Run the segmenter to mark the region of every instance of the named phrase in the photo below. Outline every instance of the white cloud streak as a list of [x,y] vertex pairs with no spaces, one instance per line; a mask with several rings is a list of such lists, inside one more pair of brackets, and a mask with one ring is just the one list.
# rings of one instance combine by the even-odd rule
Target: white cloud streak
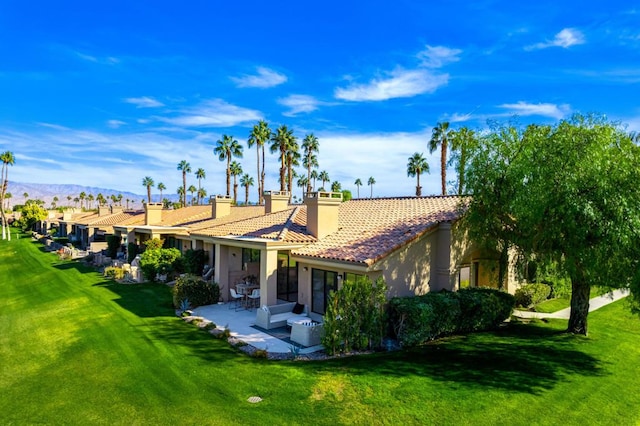
[[256,67],[257,75],[250,75],[246,74],[239,77],[230,77],[236,84],[237,87],[242,88],[268,88],[280,85],[286,82],[287,78],[285,75],[265,67]]
[[365,84],[355,84],[345,87],[337,88],[334,93],[335,98],[350,101],[380,101],[395,98],[400,98],[411,97],[426,93],[432,93],[442,86],[447,85],[449,76],[448,74],[434,74],[426,70],[421,69],[413,70],[405,70],[400,68],[390,73],[388,77],[376,78]]
[[228,127],[250,123],[254,123],[264,117],[259,111],[241,107],[227,103],[221,99],[214,99],[203,102],[199,105],[181,110],[177,117],[156,117],[158,120],[178,126],[191,127]]
[[558,105],[550,103],[538,103],[536,104],[521,101],[511,104],[503,104],[498,107],[510,110],[510,112],[508,113],[523,116],[530,116],[535,115],[553,118],[559,120],[565,117],[571,113],[571,107],[567,104]]
[[133,97],[124,99],[124,102],[136,105],[137,108],[150,108],[161,107],[165,105],[152,97],[144,96],[142,97]]
[[417,57],[422,60],[421,66],[428,68],[440,68],[450,63],[459,61],[459,56],[463,51],[459,49],[454,49],[443,46],[434,46],[426,45],[426,49],[418,53]]
[[553,39],[531,45],[525,47],[525,50],[536,50],[554,47],[568,48],[575,45],[583,44],[586,42],[584,34],[579,30],[572,28],[566,28],[558,32]]
[[288,107],[288,111],[283,112],[283,115],[289,117],[293,117],[301,113],[308,113],[317,110],[320,105],[324,104],[324,103],[309,95],[293,94],[277,100],[278,104]]

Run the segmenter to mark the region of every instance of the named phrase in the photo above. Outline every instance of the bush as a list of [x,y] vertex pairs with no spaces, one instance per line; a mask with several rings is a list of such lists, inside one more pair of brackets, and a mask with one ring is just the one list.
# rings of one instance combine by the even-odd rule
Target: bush
[[184,253],[183,262],[184,272],[198,275],[202,275],[205,263],[206,263],[205,254],[206,254],[204,250],[200,249],[196,250],[190,249]]
[[121,244],[121,237],[116,235],[109,235],[107,238],[107,254],[110,258],[115,259],[117,258],[117,252]]
[[182,301],[188,299],[193,307],[217,303],[220,295],[220,290],[217,283],[209,283],[192,274],[187,274],[178,278],[173,288],[173,302],[175,307],[179,308]]
[[168,249],[148,249],[140,256],[140,267],[143,274],[148,281],[155,281],[157,274],[168,275],[174,270],[173,264],[181,257],[180,250],[173,248]]
[[103,276],[116,280],[120,280],[124,278],[125,272],[122,268],[118,267],[106,267],[103,272]]
[[138,247],[135,243],[131,242],[130,241],[127,245],[127,255],[128,253],[127,260],[127,261],[130,265],[138,254]]
[[445,335],[493,329],[509,317],[514,306],[514,296],[499,290],[484,288],[470,288],[454,292],[429,293],[425,295],[416,297],[393,298],[390,302],[390,320],[394,333],[403,346],[414,346]]
[[537,284],[526,284],[515,291],[515,302],[517,306],[528,308],[533,306],[547,299],[551,292],[551,287],[546,284]]

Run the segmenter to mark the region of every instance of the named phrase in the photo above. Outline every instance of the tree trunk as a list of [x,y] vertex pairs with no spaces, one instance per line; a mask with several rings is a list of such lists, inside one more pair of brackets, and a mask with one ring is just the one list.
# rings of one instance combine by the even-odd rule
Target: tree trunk
[[447,144],[446,140],[443,140],[441,146],[441,173],[442,195],[446,195],[446,160]]
[[589,310],[590,291],[590,287],[583,277],[579,277],[577,278],[572,276],[571,311],[567,331],[574,334],[578,334],[587,335],[587,318]]
[[259,205],[262,205],[264,202],[264,195],[265,187],[264,189],[265,181],[265,150],[264,145],[265,141],[262,146],[262,166],[260,178],[260,188],[259,201]]

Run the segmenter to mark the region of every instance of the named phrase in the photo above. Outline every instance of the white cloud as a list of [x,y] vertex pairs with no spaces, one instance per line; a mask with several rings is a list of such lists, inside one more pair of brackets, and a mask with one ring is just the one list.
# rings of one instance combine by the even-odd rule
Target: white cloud
[[125,122],[118,120],[109,120],[108,119],[107,124],[110,128],[112,128],[116,129],[126,124]]
[[259,111],[236,106],[228,103],[220,99],[214,99],[202,102],[200,105],[193,107],[184,109],[180,111],[181,115],[171,118],[161,117],[157,117],[158,120],[179,126],[194,127],[229,127],[242,124],[256,122],[262,119],[263,115]]
[[550,103],[543,103],[533,104],[520,101],[514,104],[503,104],[498,107],[510,110],[510,113],[522,116],[528,116],[535,115],[549,117],[559,120],[567,116],[571,111],[570,105],[566,104],[558,105]]
[[378,101],[396,98],[411,97],[425,93],[432,93],[440,87],[448,83],[449,74],[434,74],[426,70],[405,70],[399,68],[389,74],[389,77],[373,79],[369,83],[363,84],[353,84],[345,88],[337,88],[334,93],[335,98],[351,101]]
[[289,111],[284,112],[283,115],[289,117],[293,117],[301,113],[308,113],[313,111],[317,109],[319,105],[324,104],[311,96],[307,95],[294,94],[284,98],[280,98],[277,102],[281,105],[288,107]]
[[110,65],[114,65],[119,63],[120,59],[113,57],[107,57],[101,58],[91,55],[85,54],[80,52],[74,51],[75,54],[80,58],[86,61],[96,63]]
[[137,108],[146,108],[161,107],[165,105],[152,97],[142,96],[144,97],[136,97],[128,98],[124,99],[124,102],[136,105]]
[[236,83],[237,87],[244,88],[248,87],[255,88],[270,88],[282,84],[287,81],[287,77],[285,75],[265,67],[256,67],[257,75],[248,75],[246,74],[240,77],[232,77],[230,79]]
[[429,68],[440,68],[443,66],[453,62],[459,61],[459,56],[463,51],[459,49],[453,49],[442,46],[434,46],[426,45],[426,49],[418,53],[417,56],[422,61],[421,66]]
[[555,35],[554,39],[538,43],[525,47],[525,50],[532,50],[543,49],[551,47],[558,47],[567,48],[576,45],[584,44],[586,41],[583,33],[577,29],[571,28],[565,28]]

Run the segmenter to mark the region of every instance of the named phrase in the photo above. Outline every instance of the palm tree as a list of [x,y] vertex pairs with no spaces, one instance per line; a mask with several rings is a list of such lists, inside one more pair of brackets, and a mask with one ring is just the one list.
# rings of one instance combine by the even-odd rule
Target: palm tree
[[179,195],[180,203],[177,203],[181,206],[179,207],[184,207],[186,206],[182,204],[182,201],[184,198],[186,203],[186,199],[185,190],[184,186],[179,186],[177,190],[177,194]]
[[198,200],[202,200],[207,196],[207,192],[204,188],[200,188],[199,190],[198,188],[197,196]]
[[[255,143],[257,151],[258,195],[258,202],[261,206],[263,199],[265,175],[265,149],[264,145],[272,138],[272,132],[267,122],[261,119],[253,128],[249,136],[248,143],[248,147],[251,148]],[[262,154],[262,166],[260,162],[260,151]]]
[[361,198],[359,196],[359,187],[363,185],[361,179],[359,178],[358,177],[354,183],[357,187],[357,198]]
[[309,133],[311,134],[306,135],[303,141],[302,146],[304,151],[303,166],[307,168],[307,187],[306,192],[311,192],[311,169],[318,167],[318,163],[317,154],[319,150],[319,142],[317,137],[313,133]]
[[240,179],[240,185],[245,188],[245,205],[248,205],[249,195],[249,187],[254,185],[254,179],[249,174],[245,173]]
[[368,180],[368,184],[371,188],[371,193],[370,198],[372,198],[373,185],[376,183],[375,179],[372,177],[371,176]]
[[417,198],[421,196],[420,175],[424,172],[429,173],[429,166],[427,161],[424,157],[422,153],[415,152],[409,159],[407,166],[407,172],[408,176],[417,176],[416,194]]
[[81,210],[84,208],[84,201],[86,197],[86,194],[83,190],[79,195],[80,202],[80,206]]
[[117,196],[117,200],[119,205],[122,206],[123,195],[122,194],[118,194]]
[[201,201],[199,194],[201,187],[201,180],[206,178],[206,173],[204,169],[200,168],[196,170],[195,175],[198,180],[198,193],[197,204],[200,204],[200,199]]
[[311,171],[310,178],[311,179],[313,180],[312,191],[315,191],[316,183],[316,179],[318,179],[318,171],[315,169]]
[[52,207],[55,209],[57,206],[57,202],[58,204],[59,199],[56,195],[55,197],[54,195],[52,203]]
[[182,160],[179,164],[178,162],[177,170],[182,171],[183,189],[182,193],[182,197],[180,200],[182,207],[186,207],[186,193],[187,189],[186,182],[186,175],[187,173],[191,173],[191,167],[189,163],[185,160]]
[[23,195],[24,199],[24,203],[26,204],[27,200],[29,196],[30,195],[26,192],[24,192]]
[[191,205],[194,205],[194,195],[198,190],[194,185],[190,185],[188,189],[187,190],[190,194],[191,192]]
[[325,182],[329,182],[330,180],[330,178],[327,171],[323,171],[319,173],[318,178],[319,179],[321,180],[322,184],[322,190],[325,190]]
[[334,181],[331,185],[331,191],[334,192],[341,192],[341,185],[339,181]]
[[302,176],[298,178],[297,182],[297,186],[301,188],[302,188],[303,194],[302,200],[303,198],[304,200],[304,195],[305,191],[308,192],[306,193],[311,192],[307,190],[309,186],[309,181],[307,177],[306,176]]
[[12,197],[12,193],[8,192],[7,191],[4,197],[7,202],[6,205],[6,209],[9,210],[10,210],[10,203],[9,201]]
[[271,141],[270,151],[274,153],[278,152],[281,164],[280,171],[280,190],[285,191],[286,184],[287,180],[285,176],[287,168],[287,154],[291,146],[295,143],[296,139],[293,134],[293,130],[288,129],[286,125],[281,125],[272,136]]
[[452,132],[451,145],[451,149],[452,155],[449,163],[455,164],[458,176],[458,195],[462,195],[465,190],[465,183],[464,176],[469,152],[477,143],[475,131],[465,127],[463,127],[458,130]]
[[287,156],[286,160],[287,168],[287,189],[289,193],[291,198],[292,193],[293,181],[297,174],[295,170],[293,170],[293,166],[299,166],[299,160],[301,156],[299,150],[299,146],[295,138],[290,144],[287,151]]
[[233,177],[233,201],[236,205],[237,203],[237,190],[238,188],[237,177],[243,173],[242,167],[241,166],[237,161],[233,161],[230,165],[230,172]]
[[70,195],[67,196],[68,204],[69,206],[72,200],[72,196]]
[[157,185],[157,189],[159,190],[160,194],[160,200],[163,200],[162,194],[163,196],[163,191],[167,189],[164,183],[160,182]]
[[243,148],[233,136],[223,135],[222,139],[217,141],[213,152],[216,156],[217,154],[220,161],[227,161],[226,174],[226,180],[227,190],[226,195],[229,196],[230,194],[231,161],[233,157],[242,158],[242,154]]
[[151,187],[154,186],[155,182],[154,181],[151,177],[147,176],[145,177],[144,177],[142,181],[142,185],[147,188],[147,194],[148,204],[151,204]]
[[79,201],[80,201],[79,197],[74,197],[76,198],[73,198],[74,203],[74,207],[77,207]]
[[117,203],[118,198],[117,197],[115,194],[111,194],[110,197],[109,197],[112,203],[112,205],[116,205]]
[[94,201],[95,197],[91,194],[90,193],[87,197],[88,204],[89,208],[93,208],[92,202]]
[[[2,162],[2,169],[0,173],[1,186],[0,191],[0,212],[2,220],[2,238],[3,240],[7,238],[10,240],[11,236],[11,232],[6,227],[8,223],[4,206],[4,201],[7,193],[8,185],[8,168],[15,164],[15,159],[14,154],[10,151],[6,151],[0,154],[0,159]],[[7,235],[7,230],[8,231],[8,238]]]
[[106,199],[105,199],[103,194],[102,193],[98,193],[96,197],[97,203],[98,201],[99,206],[103,206],[106,202]]
[[129,210],[129,204],[131,200],[128,198],[126,198],[126,209]]
[[446,168],[447,162],[446,158],[448,141],[452,135],[452,130],[449,129],[449,122],[436,123],[438,124],[433,129],[431,138],[428,145],[430,153],[432,153],[437,150],[439,145],[441,150],[441,175],[442,195],[446,195]]

